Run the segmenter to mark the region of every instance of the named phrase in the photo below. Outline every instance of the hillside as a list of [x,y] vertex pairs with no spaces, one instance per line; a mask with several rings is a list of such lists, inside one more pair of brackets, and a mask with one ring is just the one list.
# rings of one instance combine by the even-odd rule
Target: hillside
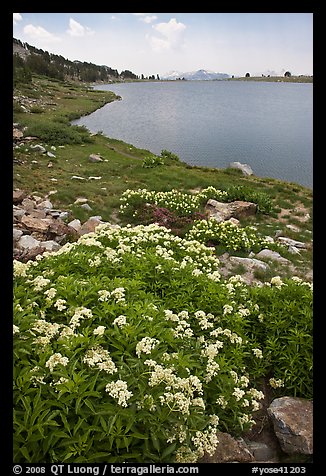
[[[17,82],[14,92],[13,160],[14,216],[14,298],[13,345],[14,365],[14,460],[18,463],[125,463],[259,462],[254,449],[262,445],[269,450],[267,462],[309,464],[312,458],[312,191],[298,184],[243,174],[239,169],[213,169],[188,165],[170,151],[163,150],[160,156],[87,129],[70,125],[70,121],[120,98],[108,91],[95,91],[87,85],[33,74],[30,82]],[[285,397],[296,433],[304,435],[304,442],[298,450],[296,437],[282,422],[287,447],[280,447],[269,416],[272,401],[278,403]],[[25,261],[22,248],[29,242],[55,244],[55,252],[38,251]]]
[[14,75],[14,82],[19,74],[19,70],[22,69],[35,74],[40,74],[61,80],[71,80],[83,82],[96,82],[100,81],[107,82],[112,82],[128,80],[138,78],[135,74],[128,70],[121,71],[120,74],[117,70],[105,65],[96,65],[92,63],[77,61],[79,60],[72,61],[67,59],[60,55],[53,54],[20,41],[14,38],[13,41]]

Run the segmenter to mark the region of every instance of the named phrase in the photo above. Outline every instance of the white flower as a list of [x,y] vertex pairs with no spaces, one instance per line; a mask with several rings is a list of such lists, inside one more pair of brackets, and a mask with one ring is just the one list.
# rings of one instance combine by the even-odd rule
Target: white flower
[[126,316],[122,315],[121,315],[114,319],[114,320],[112,324],[115,325],[116,325],[121,328],[127,323]]
[[224,315],[231,314],[233,310],[233,307],[230,305],[227,304],[223,306],[223,313]]
[[52,299],[56,296],[57,290],[55,288],[51,288],[47,290],[43,293],[47,296],[48,299]]
[[48,279],[42,277],[42,276],[38,276],[32,280],[33,284],[34,284],[34,288],[36,291],[40,291],[43,287],[47,286],[51,281]]
[[104,326],[98,326],[95,330],[94,328],[93,334],[95,335],[99,335],[99,336],[103,335],[106,329],[106,327]]
[[129,400],[133,395],[133,393],[129,391],[128,390],[127,382],[120,380],[115,381],[117,382],[113,382],[106,385],[106,392],[108,392],[110,396],[111,396],[116,399],[118,399],[118,405],[125,407],[127,407],[127,400]]
[[275,389],[280,387],[284,387],[284,381],[281,379],[270,378],[269,381],[270,386]]
[[136,353],[139,359],[141,353],[150,354],[152,350],[159,342],[157,339],[149,337],[144,337],[142,340],[137,343],[136,348]]
[[13,326],[13,334],[19,333],[20,331],[18,326],[14,325]]
[[256,348],[254,349],[252,349],[252,351],[255,356],[256,357],[261,359],[263,358],[263,354],[261,350]]
[[98,293],[99,297],[98,300],[101,301],[107,301],[110,296],[110,292],[106,290],[99,290]]
[[284,284],[281,278],[279,277],[281,276],[276,276],[272,278],[270,282],[272,286],[273,285],[274,285],[279,288]]
[[62,299],[58,299],[54,304],[54,308],[55,307],[60,311],[61,311],[67,308],[65,304],[66,304],[66,300]]
[[91,367],[97,366],[100,370],[104,370],[107,373],[112,374],[117,372],[117,368],[111,358],[109,352],[102,347],[98,345],[98,346],[93,347],[87,351],[83,360],[84,363]]
[[49,368],[50,372],[53,372],[55,366],[60,365],[66,366],[68,364],[69,360],[67,357],[63,357],[61,354],[62,353],[55,353],[48,359],[45,365],[45,366]]
[[245,391],[237,387],[235,387],[233,392],[232,395],[235,396],[236,400],[238,401],[245,395]]

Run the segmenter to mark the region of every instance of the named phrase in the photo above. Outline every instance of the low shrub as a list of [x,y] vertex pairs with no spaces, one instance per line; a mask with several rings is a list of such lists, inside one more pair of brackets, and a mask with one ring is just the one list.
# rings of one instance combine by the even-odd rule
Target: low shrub
[[41,123],[35,123],[29,126],[26,132],[26,135],[31,135],[39,138],[43,141],[49,144],[55,145],[68,144],[80,144],[84,142],[91,142],[92,140],[86,128],[77,126],[72,126],[59,122],[43,122]]
[[176,161],[180,161],[180,158],[175,154],[165,149],[164,148],[161,152],[161,157],[164,159],[168,159]]
[[162,165],[164,165],[164,161],[162,157],[152,155],[144,158],[142,163],[142,167],[147,168],[151,168],[156,167]]
[[[249,288],[237,275],[223,282],[218,271],[218,261],[212,250],[196,241],[188,241],[175,236],[165,228],[154,225],[122,228],[100,225],[95,233],[82,236],[77,242],[64,245],[58,252],[42,254],[33,262],[14,264],[14,462],[195,462],[206,452],[212,454],[218,444],[218,431],[226,431],[238,436],[253,425],[252,415],[259,407],[263,395],[252,382],[267,373],[283,380],[286,388],[298,393],[309,389],[309,379],[302,388],[302,363],[308,361],[311,355],[311,330],[310,287],[298,280],[281,284],[277,279],[268,286]],[[271,336],[276,336],[277,320],[283,316],[275,343],[270,336],[270,318],[274,322]],[[286,360],[287,344],[291,347],[289,354],[294,359]],[[300,328],[305,322],[308,339]],[[283,304],[289,290],[288,302]]]

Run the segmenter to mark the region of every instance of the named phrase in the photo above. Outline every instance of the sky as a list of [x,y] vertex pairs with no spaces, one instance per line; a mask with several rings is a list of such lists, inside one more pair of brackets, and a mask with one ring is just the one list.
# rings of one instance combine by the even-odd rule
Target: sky
[[38,48],[61,55],[70,60],[80,60],[108,66],[119,71],[127,69],[138,75],[157,75],[162,76],[171,71],[187,72],[202,69],[243,77],[248,71],[251,76],[264,74],[281,75],[286,71],[290,71],[292,75],[313,74],[313,13],[13,13],[13,37]]

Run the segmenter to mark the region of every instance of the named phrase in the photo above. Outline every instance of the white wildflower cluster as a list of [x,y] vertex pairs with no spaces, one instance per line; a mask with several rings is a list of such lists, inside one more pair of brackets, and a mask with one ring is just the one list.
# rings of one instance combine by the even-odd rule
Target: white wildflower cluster
[[217,222],[215,219],[211,218],[210,219],[197,221],[185,237],[188,239],[194,239],[200,242],[205,243],[210,240],[215,241],[225,246],[230,250],[234,251],[241,250],[250,250],[255,246],[260,245],[262,248],[263,239],[257,235],[253,227],[247,226],[242,228],[229,221]]
[[80,320],[83,319],[91,319],[93,316],[92,312],[90,309],[83,307],[80,307],[76,308],[72,317],[69,322],[70,326],[73,330],[80,326]]
[[113,325],[117,325],[120,329],[121,328],[127,324],[127,320],[126,316],[122,315],[119,315],[118,317],[114,319],[112,323]]
[[98,293],[99,298],[98,299],[100,302],[107,301],[111,298],[112,299],[117,303],[125,303],[125,288],[121,287],[119,287],[112,290],[113,291],[103,290],[99,290]]
[[25,263],[15,260],[13,262],[13,271],[14,277],[25,277],[27,276],[27,272],[30,266],[30,263],[32,262]]
[[98,301],[102,302],[104,301],[108,301],[108,300],[110,296],[110,292],[106,290],[99,290],[98,293],[99,296]]
[[54,307],[58,309],[58,311],[61,311],[67,308],[66,304],[66,300],[62,299],[58,299],[54,304]]
[[200,458],[202,456],[206,453],[212,456],[214,453],[219,442],[217,435],[217,430],[215,426],[209,426],[207,430],[201,431],[197,431],[191,439],[197,450],[197,453]]
[[48,359],[45,365],[45,366],[49,368],[50,372],[53,372],[54,368],[58,365],[62,365],[65,366],[68,364],[69,360],[67,357],[63,357],[61,353],[55,353]]
[[[116,251],[121,257],[126,253],[134,255],[140,258],[143,256],[143,251],[152,248],[158,257],[162,258],[169,263],[175,264],[175,270],[183,269],[189,266],[192,271],[197,270],[194,274],[200,276],[199,271],[206,274],[210,274],[211,279],[219,282],[220,276],[218,272],[219,262],[218,258],[214,254],[213,249],[195,240],[186,240],[174,235],[168,229],[154,224],[145,226],[141,225],[133,227],[117,228],[113,229],[108,227],[101,226],[98,236],[98,240],[104,237],[114,240],[118,239],[118,243],[116,246]],[[157,269],[164,273],[162,262]]]
[[30,379],[34,387],[37,387],[39,384],[44,385],[47,383],[44,380],[45,376],[42,370],[39,366],[36,366],[32,368],[30,372]]
[[195,318],[197,319],[199,325],[202,330],[206,330],[210,328],[214,327],[214,325],[212,321],[214,319],[214,315],[210,313],[206,314],[204,311],[200,310],[194,313]]
[[103,244],[98,240],[95,238],[97,238],[97,234],[94,232],[90,232],[92,233],[85,234],[83,235],[79,238],[77,243],[80,244],[88,246],[94,246],[102,249],[103,248],[104,248]]
[[221,395],[221,396],[217,398],[216,403],[223,409],[227,408],[228,402],[225,397],[226,396]]
[[117,368],[112,360],[109,352],[101,346],[97,345],[88,350],[85,355],[83,359],[84,363],[91,367],[96,367],[100,370],[102,370],[109,374],[113,374],[113,373],[117,372]]
[[40,334],[40,336],[35,338],[33,342],[38,345],[44,346],[48,345],[53,337],[59,332],[61,325],[56,323],[50,323],[43,319],[40,319],[35,321],[31,328],[30,332],[33,336],[37,335],[34,333]]
[[232,345],[233,344],[242,344],[243,340],[241,336],[227,328],[223,329],[223,328],[219,326],[212,331],[210,332],[210,336],[217,338],[218,337],[224,336],[228,338]]
[[139,359],[140,357],[141,353],[150,354],[154,347],[160,343],[157,339],[153,338],[147,336],[143,338],[137,343],[136,348],[136,353],[138,357]]
[[60,334],[58,339],[59,341],[65,339],[70,338],[71,336],[75,336],[78,335],[74,333],[74,329],[73,329],[70,327],[62,324]]
[[45,287],[51,282],[50,279],[47,279],[42,276],[37,276],[31,281],[34,285],[34,289],[35,291],[39,291],[43,289]]
[[214,198],[218,200],[226,200],[229,193],[217,189],[211,186],[203,190],[196,194],[181,192],[175,189],[165,192],[160,192],[150,191],[146,189],[131,190],[129,189],[123,193],[120,199],[120,213],[124,214],[132,209],[133,206],[142,203],[154,204],[160,207],[166,208],[179,214],[182,216],[188,216],[199,210],[201,203],[209,198]]
[[293,276],[292,279],[292,281],[299,285],[306,286],[312,290],[313,290],[313,283],[307,282],[308,281],[303,281],[303,279],[299,277],[295,276]]
[[271,279],[270,283],[273,287],[274,286],[278,288],[282,288],[280,287],[284,285],[284,284],[280,276],[275,276]]
[[106,329],[106,327],[104,326],[99,326],[93,330],[93,334],[95,335],[102,336],[104,333]]
[[100,266],[101,262],[101,257],[98,255],[97,254],[94,258],[94,259],[89,258],[88,261],[90,267],[96,267]]
[[129,391],[128,390],[127,382],[120,380],[115,381],[117,382],[113,382],[106,385],[106,392],[108,392],[110,396],[118,400],[117,401],[118,405],[125,407],[127,407],[128,406],[127,401],[128,400],[133,396],[133,393]]
[[202,398],[199,396],[203,394],[203,389],[202,384],[197,376],[190,375],[186,378],[182,378],[176,375],[173,367],[165,367],[152,360],[146,360],[144,364],[154,368],[150,374],[148,383],[150,387],[158,386],[163,383],[165,385],[164,389],[166,390],[159,398],[161,404],[166,405],[173,411],[177,411],[183,414],[189,415],[191,407],[197,407],[205,408],[205,404]]
[[52,287],[52,288],[47,289],[49,290],[44,291],[44,294],[49,301],[51,301],[56,295],[57,291],[56,289]]
[[18,334],[20,331],[19,327],[15,325],[13,325],[13,335]]
[[253,348],[252,351],[255,357],[261,359],[263,358],[263,354],[261,350],[257,348]]
[[275,389],[277,388],[284,387],[284,380],[280,379],[270,378],[269,381],[270,386]]

